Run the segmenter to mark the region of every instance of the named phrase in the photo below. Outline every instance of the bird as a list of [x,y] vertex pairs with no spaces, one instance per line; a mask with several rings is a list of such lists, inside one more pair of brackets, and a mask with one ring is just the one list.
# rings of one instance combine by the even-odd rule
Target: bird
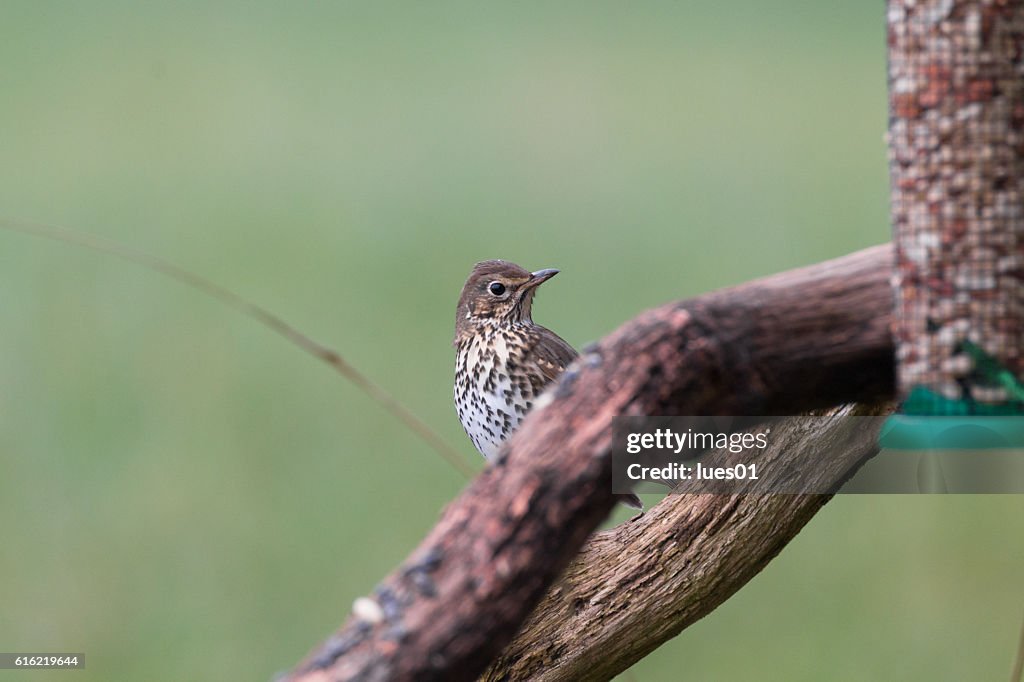
[[[556,269],[544,269],[531,272],[514,263],[503,260],[486,260],[475,264],[466,280],[457,303],[453,345],[456,351],[454,390],[454,401],[459,420],[476,449],[489,461],[496,461],[501,445],[513,434],[541,394],[578,356],[577,351],[561,337],[532,320],[532,304],[539,286],[560,272]],[[642,505],[637,495],[616,495],[618,501],[641,510]]]

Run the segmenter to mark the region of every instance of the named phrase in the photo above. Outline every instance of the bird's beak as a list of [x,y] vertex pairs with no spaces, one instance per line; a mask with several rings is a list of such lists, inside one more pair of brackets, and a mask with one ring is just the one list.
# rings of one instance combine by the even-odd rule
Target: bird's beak
[[559,270],[555,269],[543,269],[531,273],[531,277],[526,283],[526,288],[534,288],[559,273]]

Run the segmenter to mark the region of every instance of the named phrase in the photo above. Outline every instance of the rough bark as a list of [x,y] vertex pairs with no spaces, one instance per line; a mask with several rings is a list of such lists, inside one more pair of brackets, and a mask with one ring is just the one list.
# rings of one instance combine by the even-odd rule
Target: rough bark
[[1024,172],[1024,3],[1020,0],[888,0],[891,204],[897,254],[896,280],[897,294],[896,329],[900,392],[904,395],[918,385],[954,401],[968,396],[981,403],[1002,403],[1009,397],[1004,389],[982,379],[962,345],[965,340],[978,345],[1020,377],[1024,371]]
[[[536,407],[504,449],[498,462],[484,471],[447,509],[419,548],[368,597],[357,601],[355,612],[338,632],[313,651],[288,678],[295,680],[468,680],[477,677],[510,641],[527,616],[614,504],[611,488],[611,419],[619,414],[790,414],[850,401],[869,401],[893,394],[890,269],[892,261],[889,245],[647,311],[587,350]],[[749,557],[752,564],[764,563],[763,553]]]
[[[831,497],[826,495],[750,495],[672,494],[642,516],[591,537],[555,587],[543,599],[515,639],[482,677],[489,681],[607,680],[618,674],[718,606],[759,572],[799,531]],[[813,489],[833,490],[878,450],[876,434],[867,429],[849,433],[849,421],[840,420],[794,421],[775,425],[771,445],[757,460],[765,469],[802,463],[813,478]],[[847,406],[831,412],[838,417],[889,413],[891,405]],[[746,453],[734,456],[740,462]],[[675,493],[685,492],[685,483]]]

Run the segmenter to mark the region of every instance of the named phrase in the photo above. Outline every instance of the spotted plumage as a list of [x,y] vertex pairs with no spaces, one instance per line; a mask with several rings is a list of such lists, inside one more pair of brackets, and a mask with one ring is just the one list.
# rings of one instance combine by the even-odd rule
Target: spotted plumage
[[[454,399],[459,419],[476,448],[489,460],[496,458],[501,445],[518,427],[540,394],[579,355],[568,343],[552,331],[532,321],[532,303],[538,286],[559,272],[551,269],[530,272],[513,263],[500,260],[490,260],[476,264],[466,281],[457,305],[454,344],[456,351]],[[640,506],[636,496],[623,496],[623,501],[634,506]]]
[[552,269],[531,273],[514,264],[503,261],[486,261],[476,265],[466,282],[456,313],[456,367],[454,397],[459,418],[473,443],[486,458],[493,459],[502,443],[514,432],[541,392],[578,355],[570,345],[551,331],[532,322],[531,314],[532,302],[537,286],[558,272]]

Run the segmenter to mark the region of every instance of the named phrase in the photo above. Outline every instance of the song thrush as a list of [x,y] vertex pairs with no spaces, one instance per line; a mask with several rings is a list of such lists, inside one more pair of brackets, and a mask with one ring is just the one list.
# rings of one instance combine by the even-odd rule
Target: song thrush
[[[553,268],[530,272],[515,264],[500,260],[488,260],[476,264],[465,283],[457,305],[454,344],[456,351],[454,399],[460,421],[476,448],[489,460],[495,459],[502,443],[511,436],[540,394],[578,355],[571,345],[549,329],[534,323],[531,316],[533,300],[538,286],[559,272]],[[621,495],[617,499],[631,506],[643,508],[636,495]]]

